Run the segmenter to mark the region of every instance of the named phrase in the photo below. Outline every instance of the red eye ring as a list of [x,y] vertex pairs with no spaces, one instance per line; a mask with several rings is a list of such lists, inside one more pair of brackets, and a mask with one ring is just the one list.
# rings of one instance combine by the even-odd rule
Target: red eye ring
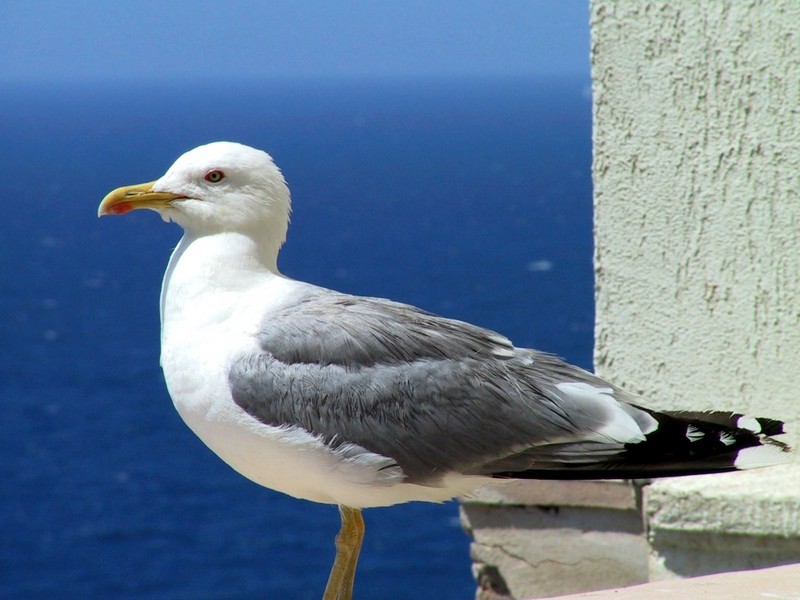
[[204,177],[205,180],[211,183],[219,183],[224,179],[225,175],[222,171],[217,169],[214,169],[207,172]]

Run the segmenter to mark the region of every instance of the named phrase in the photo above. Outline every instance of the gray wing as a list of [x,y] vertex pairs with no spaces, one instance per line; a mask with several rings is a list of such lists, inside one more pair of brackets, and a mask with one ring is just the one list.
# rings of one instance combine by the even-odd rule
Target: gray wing
[[441,318],[410,306],[379,299],[355,297],[318,289],[264,323],[258,341],[263,351],[238,357],[228,377],[235,403],[265,424],[300,426],[333,447],[351,443],[392,459],[403,470],[407,481],[434,485],[437,479],[451,470],[471,475],[522,471],[534,465],[598,462],[622,451],[625,441],[633,441],[652,420],[643,410],[617,402],[613,395],[621,392],[593,375],[543,353],[516,348],[502,335],[458,321]]

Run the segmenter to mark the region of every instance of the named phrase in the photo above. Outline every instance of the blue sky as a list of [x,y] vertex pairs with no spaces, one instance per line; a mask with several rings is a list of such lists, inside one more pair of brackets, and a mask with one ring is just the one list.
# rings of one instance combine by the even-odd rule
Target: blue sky
[[564,74],[589,78],[589,0],[317,0],[247,1],[177,0],[112,2],[108,0],[5,0],[0,27],[0,82],[191,80],[229,80],[282,77],[448,76],[541,75]]

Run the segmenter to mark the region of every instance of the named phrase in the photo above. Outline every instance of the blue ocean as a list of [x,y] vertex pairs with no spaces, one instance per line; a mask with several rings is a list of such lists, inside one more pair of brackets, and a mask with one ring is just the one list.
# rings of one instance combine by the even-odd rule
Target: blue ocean
[[[293,499],[248,482],[216,458],[180,421],[166,392],[159,366],[158,298],[161,276],[181,230],[146,211],[97,220],[96,205],[112,187],[157,179],[183,151],[213,140],[239,141],[269,151],[290,183],[294,205],[291,229],[279,263],[286,275],[352,293],[388,297],[501,331],[517,344],[554,352],[586,368],[591,365],[593,301],[591,194],[591,108],[585,80],[453,80],[443,81],[283,81],[256,84],[194,85],[163,84],[8,86],[0,90],[1,220],[0,286],[0,448],[0,598],[318,599],[325,585],[339,523],[336,508]],[[456,502],[439,505],[413,504],[365,511],[367,531],[356,581],[357,598],[473,598],[468,536],[460,528]]]

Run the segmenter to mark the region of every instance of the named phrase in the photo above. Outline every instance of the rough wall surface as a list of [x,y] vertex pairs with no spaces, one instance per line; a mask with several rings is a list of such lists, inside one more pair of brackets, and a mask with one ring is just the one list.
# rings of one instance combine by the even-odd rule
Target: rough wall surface
[[800,422],[800,3],[795,0],[698,2],[694,0],[592,0],[592,49],[594,92],[594,164],[596,252],[596,368],[603,375],[648,397],[648,405],[658,408],[726,408],[782,418],[793,424],[795,443]]
[[[694,0],[592,0],[592,33],[596,273],[596,368],[600,374],[647,397],[646,404],[656,408],[728,409],[787,420],[790,442],[800,442],[800,2],[794,0],[698,2]],[[662,480],[646,489],[644,507],[650,548],[650,578],[656,580],[800,561],[800,464],[737,474]]]

